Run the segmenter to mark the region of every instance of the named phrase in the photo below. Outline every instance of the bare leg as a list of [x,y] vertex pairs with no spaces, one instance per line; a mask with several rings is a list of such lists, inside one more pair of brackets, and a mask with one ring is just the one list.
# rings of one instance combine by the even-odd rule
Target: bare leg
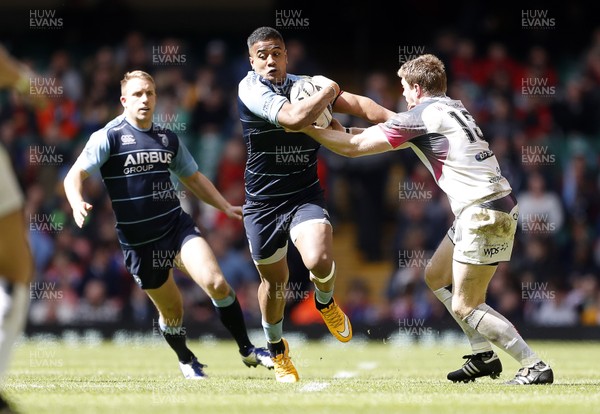
[[454,243],[445,235],[432,257],[425,270],[425,282],[437,297],[444,305],[463,331],[470,343],[474,355],[475,354],[492,351],[491,343],[482,335],[472,328],[454,313],[452,309],[452,274]]
[[167,342],[176,353],[180,362],[184,363],[188,363],[194,358],[194,354],[189,349],[186,344],[186,331],[183,325],[183,305],[180,292],[175,282],[171,271],[167,280],[163,285],[155,289],[146,289],[145,291],[155,305],[159,313],[159,325],[164,337]]

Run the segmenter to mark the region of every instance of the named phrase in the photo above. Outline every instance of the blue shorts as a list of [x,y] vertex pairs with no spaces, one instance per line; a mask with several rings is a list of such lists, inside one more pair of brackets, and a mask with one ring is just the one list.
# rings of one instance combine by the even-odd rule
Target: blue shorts
[[285,257],[287,250],[287,244],[289,237],[295,242],[295,232],[301,224],[312,222],[319,222],[331,225],[323,195],[321,193],[298,199],[273,200],[267,201],[246,201],[243,207],[244,225],[252,258],[256,264],[267,264],[274,263]]
[[182,212],[175,226],[162,238],[153,242],[132,248],[128,248],[122,247],[124,255],[126,268],[132,275],[137,284],[143,289],[155,289],[160,287],[167,281],[170,271],[175,265],[175,259],[181,249],[181,247],[187,239],[195,237],[201,237],[201,233],[190,216],[186,213]]

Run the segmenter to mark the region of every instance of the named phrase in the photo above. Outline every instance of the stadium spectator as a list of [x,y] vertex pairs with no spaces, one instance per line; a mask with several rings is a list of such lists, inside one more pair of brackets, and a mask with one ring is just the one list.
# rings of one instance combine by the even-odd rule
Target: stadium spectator
[[110,299],[107,294],[107,286],[104,280],[96,278],[92,278],[87,281],[84,286],[82,298],[77,309],[76,318],[74,323],[88,326],[100,323],[112,323],[116,322],[120,319],[122,304],[114,299]]
[[542,233],[558,233],[562,231],[564,220],[564,215],[562,203],[559,195],[548,189],[547,180],[545,176],[539,171],[532,171],[527,178],[527,186],[526,190],[519,192],[517,196],[519,204],[519,222],[523,234]]

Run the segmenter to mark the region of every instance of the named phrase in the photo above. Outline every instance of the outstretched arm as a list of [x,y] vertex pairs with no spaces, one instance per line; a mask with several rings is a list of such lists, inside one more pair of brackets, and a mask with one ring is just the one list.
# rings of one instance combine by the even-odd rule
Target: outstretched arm
[[370,98],[364,96],[353,94],[348,92],[344,92],[337,99],[333,108],[334,112],[348,114],[364,119],[374,124],[379,123],[383,123],[396,114],[393,111],[389,110],[378,104]]
[[43,108],[48,102],[46,95],[41,93],[30,94],[30,80],[36,76],[34,72],[23,63],[14,57],[0,44],[0,89],[9,88],[16,90],[22,97],[26,98],[26,102],[36,107]]
[[78,227],[82,227],[89,212],[93,207],[92,205],[84,201],[82,193],[83,181],[89,177],[88,173],[76,164],[74,164],[67,174],[63,182],[66,196],[73,211],[73,217]]
[[393,149],[380,126],[376,125],[363,130],[357,135],[348,134],[341,131],[330,129],[324,129],[311,126],[301,130],[324,146],[336,153],[348,157],[356,157],[375,154],[385,152]]
[[229,218],[242,219],[242,208],[239,206],[232,206],[222,195],[208,178],[198,171],[190,176],[184,177],[179,177],[180,181],[199,199],[224,212]]

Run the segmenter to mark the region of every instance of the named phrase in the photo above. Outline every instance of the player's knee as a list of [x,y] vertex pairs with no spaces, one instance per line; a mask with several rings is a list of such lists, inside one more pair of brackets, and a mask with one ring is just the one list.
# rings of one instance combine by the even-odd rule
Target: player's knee
[[160,313],[163,320],[170,325],[177,325],[176,321],[181,321],[183,318],[183,307],[181,302],[174,301],[173,303],[170,303],[160,307]]
[[461,319],[466,318],[472,311],[474,309],[464,302],[460,297],[454,296],[453,295],[452,302],[452,311]]
[[180,313],[175,312],[171,313],[161,313],[161,319],[164,326],[171,326],[169,327],[181,326],[183,322],[183,311]]
[[232,290],[222,274],[216,274],[203,286],[207,294],[212,298],[219,298],[226,297],[229,293]]
[[447,286],[452,283],[452,279],[451,274],[447,274],[441,271],[435,267],[429,262],[425,268],[424,276],[425,282],[430,289],[435,291],[436,290]]
[[284,286],[287,282],[290,275],[286,272],[270,272],[266,273],[262,272],[261,275],[261,283],[265,286],[270,290],[278,286]]
[[425,266],[424,277],[425,282],[430,289],[435,290],[438,283],[439,277],[432,270],[431,264],[429,263]]
[[332,257],[325,253],[315,251],[305,255],[303,255],[303,260],[306,267],[310,272],[318,276],[325,276],[329,274],[332,269],[333,261]]

